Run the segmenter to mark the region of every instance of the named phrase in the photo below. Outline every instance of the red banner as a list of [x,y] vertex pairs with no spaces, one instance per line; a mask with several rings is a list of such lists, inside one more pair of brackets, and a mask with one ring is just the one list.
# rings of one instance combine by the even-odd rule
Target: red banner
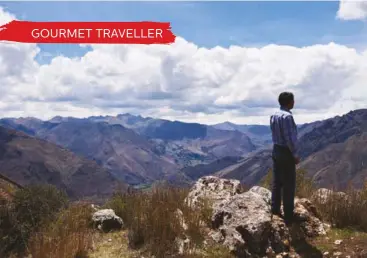
[[27,43],[57,43],[100,44],[168,44],[173,43],[176,37],[171,30],[170,23],[158,22],[41,22],[19,21],[15,20],[0,27],[0,41],[7,41]]

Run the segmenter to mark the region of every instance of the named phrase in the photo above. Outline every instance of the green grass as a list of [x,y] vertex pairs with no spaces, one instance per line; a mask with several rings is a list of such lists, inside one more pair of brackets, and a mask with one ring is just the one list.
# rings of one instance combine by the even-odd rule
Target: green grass
[[[356,250],[356,247],[361,246],[359,247],[364,248],[367,244],[367,232],[362,232],[347,228],[343,229],[338,229],[332,228],[328,233],[326,237],[325,236],[319,237],[311,241],[314,246],[322,252],[328,252],[332,253],[336,249],[340,249],[349,254]],[[343,240],[342,244],[339,246],[335,245],[335,240]]]

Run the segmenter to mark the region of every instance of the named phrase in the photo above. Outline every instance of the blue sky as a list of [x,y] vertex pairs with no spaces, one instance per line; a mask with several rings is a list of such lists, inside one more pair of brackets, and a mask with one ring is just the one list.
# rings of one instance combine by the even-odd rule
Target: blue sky
[[[366,29],[364,23],[360,21],[343,21],[336,19],[336,13],[340,2],[333,2],[4,2],[0,3],[8,11],[14,14],[21,19],[36,21],[139,21],[146,20],[171,22],[174,33],[198,45],[210,48],[219,45],[225,47],[232,45],[251,46],[260,46],[273,43],[297,46],[304,46],[334,42],[358,48],[361,43],[364,47],[367,38]],[[70,57],[83,55],[86,50],[81,48],[77,45],[40,45],[43,52],[43,61],[47,60],[48,52],[52,55],[62,54]]]

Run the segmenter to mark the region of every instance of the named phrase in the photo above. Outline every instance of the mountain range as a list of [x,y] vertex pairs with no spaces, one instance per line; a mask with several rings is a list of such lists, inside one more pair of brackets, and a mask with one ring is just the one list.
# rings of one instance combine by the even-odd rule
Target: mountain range
[[48,121],[43,121],[33,118],[16,118],[0,119],[0,125],[10,128],[53,143],[84,157],[95,161],[101,166],[109,170],[119,179],[132,185],[143,184],[149,184],[155,181],[168,177],[182,168],[190,165],[203,164],[231,155],[242,156],[256,149],[250,138],[246,135],[238,131],[225,131],[213,128],[205,125],[138,117],[127,114],[114,117],[92,117],[84,119],[56,117]]
[[[349,186],[361,188],[367,179],[367,151],[366,147],[367,121],[367,109],[360,109],[348,113],[342,116],[338,116],[325,120],[307,124],[300,125],[298,129],[299,133],[298,146],[299,144],[299,152],[302,160],[298,167],[306,170],[308,176],[312,178],[318,186],[337,189],[344,189]],[[234,178],[239,180],[246,185],[253,185],[263,178],[272,166],[271,153],[272,149],[271,145],[267,145],[249,154],[242,159],[224,168],[208,171],[208,173],[227,178]]]
[[[239,179],[243,183],[250,186],[260,181],[271,167],[271,134],[269,126],[261,125],[239,125],[229,122],[213,125],[164,120],[127,114],[122,114],[115,116],[95,116],[86,118],[58,117],[45,121],[30,117],[26,118],[0,118],[1,140],[0,145],[0,173],[21,184],[48,182],[66,190],[72,196],[92,196],[100,194],[110,194],[114,186],[120,182],[138,186],[144,184],[150,184],[162,180],[181,185],[189,184],[204,175],[214,174],[222,177]],[[360,188],[367,175],[365,164],[367,160],[365,144],[367,131],[367,109],[361,109],[339,116],[298,126],[300,150],[302,161],[299,167],[307,170],[309,176],[314,178],[315,182],[321,186],[331,186],[335,188],[344,188],[350,183]]]
[[78,156],[66,149],[58,146],[47,141],[36,138],[17,131],[0,127],[0,174],[21,185],[36,184],[42,184],[46,183],[55,185],[60,189],[65,191],[70,197],[76,199],[94,197],[102,198],[111,195],[120,184],[108,170],[98,166],[96,162]]

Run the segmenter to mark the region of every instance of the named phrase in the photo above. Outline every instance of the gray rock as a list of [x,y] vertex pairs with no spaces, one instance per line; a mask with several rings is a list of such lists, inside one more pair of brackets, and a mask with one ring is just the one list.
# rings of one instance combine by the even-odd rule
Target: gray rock
[[341,245],[343,241],[344,240],[335,240],[334,243],[336,245]]
[[266,202],[270,204],[271,202],[272,192],[267,189],[263,187],[259,186],[253,186],[249,191],[249,192],[253,192],[258,194],[262,196]]
[[295,201],[295,207],[294,211],[296,222],[300,223],[300,225],[304,233],[309,237],[314,237],[319,236],[326,235],[327,229],[325,225],[321,220],[321,217],[316,208],[311,202],[311,201],[305,198],[300,199],[296,198]]
[[213,203],[219,201],[224,200],[232,196],[240,193],[241,191],[240,181],[236,180],[224,179],[213,176],[206,176],[199,179],[192,188],[186,199],[186,200],[191,207],[197,207],[201,205],[202,201],[206,200],[206,199]]
[[[208,176],[198,180],[191,190],[186,199],[189,204],[193,207],[198,207],[203,199],[209,199],[212,210],[211,227],[208,232],[208,237],[215,242],[224,245],[238,257],[255,257],[274,256],[278,254],[289,254],[290,250],[291,234],[283,219],[277,216],[271,216],[271,192],[265,188],[257,186],[253,187],[247,192],[241,193],[240,181],[236,180],[223,179],[212,176]],[[301,199],[295,198],[295,213],[296,221],[298,225],[295,229],[299,235],[306,235],[312,237],[326,234],[326,227],[322,222],[315,206],[307,199]],[[292,227],[292,237],[294,232]]]
[[288,228],[285,224],[284,220],[277,216],[273,216],[273,218],[271,222],[271,232],[269,237],[270,241],[272,244],[272,248],[276,253],[280,253],[285,251],[289,251],[290,247],[290,233]]
[[285,250],[284,242],[282,238],[287,234],[274,234],[274,230],[278,229],[272,225],[271,212],[269,204],[264,200],[263,196],[250,191],[245,193],[235,195],[213,205],[212,228],[220,233],[221,237],[216,234],[214,240],[220,239],[222,244],[226,246],[238,257],[256,257],[259,255],[266,255],[266,250],[270,247],[275,250]]
[[115,212],[111,209],[103,209],[97,211],[93,213],[92,220],[93,221],[95,226],[103,231],[107,232],[113,230],[118,230],[122,228],[123,226],[123,220],[115,214]]

